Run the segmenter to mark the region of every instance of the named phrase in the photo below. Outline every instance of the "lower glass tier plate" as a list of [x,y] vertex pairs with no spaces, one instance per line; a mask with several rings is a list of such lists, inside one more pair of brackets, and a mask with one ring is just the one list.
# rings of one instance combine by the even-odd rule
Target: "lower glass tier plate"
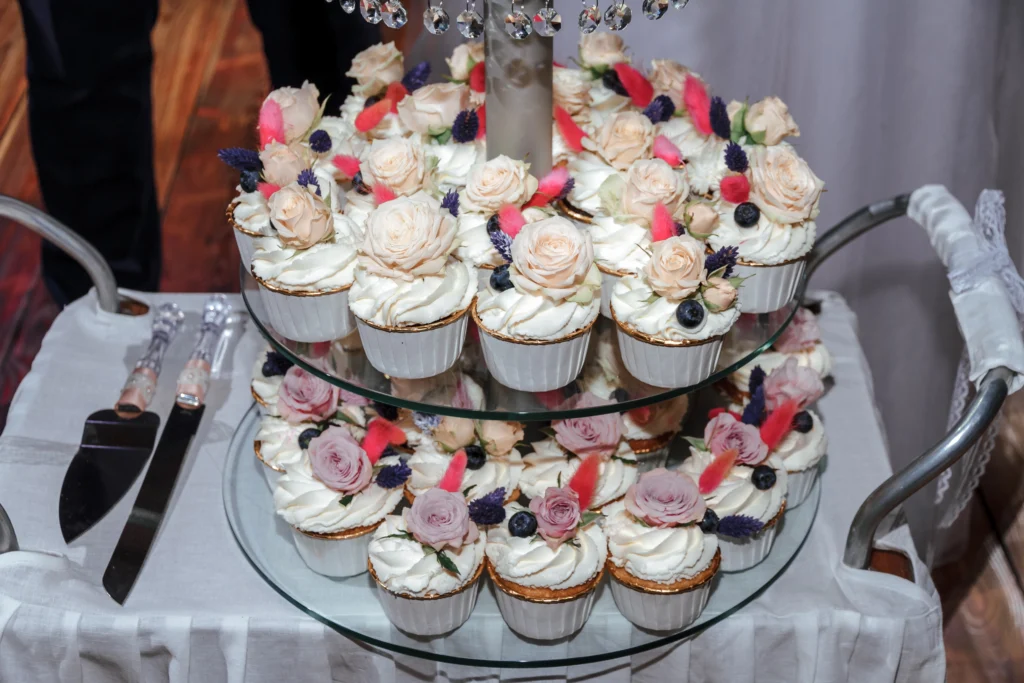
[[501,618],[489,581],[482,586],[474,613],[462,627],[440,638],[423,638],[406,635],[391,625],[377,602],[376,587],[368,574],[346,579],[331,579],[315,573],[304,564],[293,544],[289,526],[275,514],[271,492],[252,446],[260,419],[255,405],[242,420],[231,441],[225,467],[223,493],[226,514],[236,540],[257,572],[276,590],[303,611],[346,636],[389,651],[442,662],[485,667],[520,668],[576,665],[619,658],[663,646],[698,633],[732,614],[752,600],[783,573],[800,550],[815,519],[820,495],[820,483],[816,483],[807,500],[795,509],[786,511],[770,555],[756,567],[739,573],[719,574],[707,607],[696,623],[679,632],[648,632],[635,627],[618,613],[607,585],[602,584],[592,615],[582,630],[565,640],[551,643],[524,640],[509,629]]

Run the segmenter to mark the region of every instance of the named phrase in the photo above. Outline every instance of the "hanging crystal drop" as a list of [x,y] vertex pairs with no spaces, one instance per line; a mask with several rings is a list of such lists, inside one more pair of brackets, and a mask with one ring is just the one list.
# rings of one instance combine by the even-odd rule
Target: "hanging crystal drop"
[[682,9],[686,7],[689,1],[690,0],[672,0],[672,3],[675,9]]
[[533,22],[534,29],[538,35],[546,37],[552,37],[560,30],[562,21],[560,15],[553,6],[547,6],[540,9],[534,17]]
[[601,13],[598,5],[591,5],[585,7],[580,13],[578,19],[578,25],[581,31],[586,34],[594,32],[600,23],[601,19]]
[[604,14],[604,21],[609,30],[616,31],[622,30],[630,23],[632,14],[631,9],[623,2],[617,2],[608,7]]
[[382,6],[384,24],[390,28],[395,29],[401,28],[407,23],[408,17],[407,12],[400,0],[385,0]]
[[457,16],[457,26],[460,33],[465,37],[471,39],[479,37],[483,32],[483,17],[473,9],[466,9]]
[[355,10],[357,5],[356,0],[343,0],[340,4],[343,11],[349,14],[353,13]]
[[644,0],[642,6],[643,12],[647,19],[652,20],[660,19],[667,11],[669,7],[669,3],[668,0]]
[[448,14],[442,7],[436,6],[431,6],[424,11],[423,18],[423,22],[424,26],[431,34],[438,35],[445,33],[450,27],[450,19]]
[[381,11],[381,6],[379,0],[359,0],[360,14],[366,21],[372,24],[379,24],[382,18]]
[[507,14],[504,20],[506,33],[516,40],[522,40],[529,36],[533,30],[532,24],[530,18],[522,11],[513,10]]

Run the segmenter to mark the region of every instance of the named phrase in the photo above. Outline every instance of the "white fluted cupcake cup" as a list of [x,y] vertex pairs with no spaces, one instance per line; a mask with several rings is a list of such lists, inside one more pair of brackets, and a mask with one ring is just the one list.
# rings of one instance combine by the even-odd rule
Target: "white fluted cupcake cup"
[[600,313],[607,318],[612,319],[610,305],[612,292],[617,282],[623,277],[632,274],[622,271],[617,271],[609,269],[597,264],[602,277],[601,294]]
[[357,316],[355,320],[364,352],[371,365],[383,374],[402,379],[420,379],[434,376],[449,370],[461,355],[469,318],[467,314],[473,304],[469,307],[433,323],[403,327],[384,327],[365,321]]
[[259,286],[261,300],[266,310],[268,321],[275,331],[290,340],[310,343],[331,341],[345,337],[355,329],[355,319],[349,309],[348,300],[350,285],[340,288],[322,291],[289,291],[275,284],[269,283],[252,274]]
[[255,244],[256,240],[264,236],[261,232],[250,230],[239,225],[234,218],[234,211],[238,205],[238,201],[232,201],[227,208],[227,218],[233,230],[242,265],[248,270],[251,266],[252,259],[255,251]]
[[781,309],[793,299],[798,285],[806,266],[806,256],[777,265],[765,265],[739,261],[735,267],[733,275],[749,279],[744,281],[738,292],[739,309],[746,313],[767,313]]
[[472,314],[480,332],[480,340],[486,365],[493,378],[502,385],[516,390],[533,392],[546,391],[562,387],[570,383],[579,375],[586,357],[591,332],[596,318],[584,327],[561,339],[555,340],[520,340],[499,333],[486,328],[480,320],[474,303]]
[[638,627],[655,631],[677,631],[695,622],[706,607],[711,593],[712,581],[720,566],[721,554],[717,551],[711,564],[691,580],[685,580],[669,586],[662,586],[636,579],[624,569],[615,566],[610,560],[607,567],[611,576],[610,587],[616,607],[625,618]]
[[792,509],[803,503],[808,497],[813,486],[819,475],[819,466],[816,464],[805,470],[794,472],[787,471],[787,485],[786,502],[789,509]]
[[299,555],[311,570],[322,575],[335,578],[343,578],[359,575],[367,570],[368,550],[373,532],[380,523],[329,534],[322,534],[304,531],[292,526],[293,539]]
[[621,358],[628,371],[637,379],[660,388],[680,388],[694,385],[708,378],[716,367],[722,345],[723,335],[694,342],[675,342],[653,338],[627,326],[615,318],[614,311],[612,317],[616,324]]
[[560,590],[533,589],[520,586],[504,579],[495,572],[492,566],[488,563],[489,574],[495,586],[495,592],[500,613],[511,630],[524,637],[536,640],[558,640],[569,636],[580,630],[589,618],[597,597],[597,588],[604,573],[603,568],[590,580],[578,587]]
[[482,561],[473,577],[461,587],[452,593],[438,596],[411,596],[391,591],[380,582],[372,566],[372,562],[367,562],[367,567],[377,586],[378,599],[386,616],[399,629],[410,634],[420,636],[438,636],[452,631],[461,626],[469,619],[475,606],[480,586],[484,565]]
[[760,532],[749,537],[740,539],[718,534],[719,547],[722,556],[721,571],[726,572],[736,572],[745,570],[755,566],[765,559],[770,552],[781,520],[787,504],[785,501],[778,513],[770,520]]

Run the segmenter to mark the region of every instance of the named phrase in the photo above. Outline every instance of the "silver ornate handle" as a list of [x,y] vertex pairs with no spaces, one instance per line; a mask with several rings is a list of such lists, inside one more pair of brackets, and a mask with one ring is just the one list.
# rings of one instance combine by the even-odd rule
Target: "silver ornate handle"
[[189,409],[199,408],[203,404],[208,389],[214,353],[219,339],[224,329],[231,307],[224,294],[215,294],[208,299],[204,307],[203,319],[198,338],[189,359],[178,378],[176,393],[176,401],[179,406]]
[[126,381],[119,398],[115,405],[115,411],[121,418],[133,418],[144,412],[151,402],[154,396],[165,353],[180,329],[184,314],[176,304],[166,302],[158,308],[154,315],[150,342],[146,350],[136,363],[132,372]]

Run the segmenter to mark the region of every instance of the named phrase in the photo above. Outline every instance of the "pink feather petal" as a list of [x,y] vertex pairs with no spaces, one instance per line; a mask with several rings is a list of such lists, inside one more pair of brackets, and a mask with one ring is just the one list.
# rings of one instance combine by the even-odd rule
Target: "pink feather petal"
[[386,91],[385,99],[391,103],[390,110],[391,113],[397,113],[397,106],[409,93],[408,89],[399,81],[390,83]]
[[454,454],[445,472],[437,486],[437,488],[453,493],[459,493],[462,489],[462,480],[466,469],[467,461],[467,457],[465,450],[461,449]]
[[358,131],[365,133],[376,127],[391,110],[391,101],[384,99],[368,107],[364,108],[357,116],[355,120],[355,126]]
[[470,72],[468,80],[469,85],[472,91],[477,92],[485,92],[486,86],[486,77],[485,64],[482,60],[481,62],[476,63]]
[[664,161],[674,168],[680,167],[683,163],[683,157],[678,147],[664,135],[657,135],[654,141],[653,148],[653,156]]
[[654,90],[652,85],[641,72],[628,64],[621,62],[613,65],[614,70],[618,76],[620,81],[632,100],[633,105],[639,108],[644,108],[653,100]]
[[485,105],[482,105],[476,109],[479,124],[478,131],[476,138],[478,140],[484,139],[486,132],[486,109]]
[[373,193],[375,201],[378,206],[389,201],[396,199],[397,195],[385,185],[381,183],[377,183],[373,188]]
[[269,201],[270,197],[279,190],[281,189],[280,186],[272,183],[264,182],[258,182],[257,187],[258,191],[263,195],[265,199]]
[[773,450],[792,429],[794,417],[800,409],[799,403],[795,400],[788,400],[769,414],[760,427],[761,440],[767,445],[769,451]]
[[600,467],[603,456],[593,453],[584,458],[580,466],[568,482],[567,487],[578,495],[581,512],[587,510],[592,502],[600,474]]
[[557,167],[541,179],[537,190],[524,207],[537,207],[547,205],[557,197],[561,195],[570,177],[568,170],[564,167]]
[[389,438],[387,425],[385,420],[378,418],[371,421],[367,427],[367,431],[360,445],[366,453],[371,465],[376,464],[382,454],[389,444]]
[[662,202],[658,202],[654,207],[651,226],[652,241],[657,242],[673,236],[676,232],[675,227],[675,223],[668,209]]
[[280,105],[274,100],[267,98],[261,107],[258,120],[258,127],[260,138],[260,149],[264,149],[273,142],[286,143],[283,115]]
[[736,174],[727,176],[720,182],[720,191],[722,198],[731,203],[736,204],[740,204],[748,201],[750,192],[750,188],[749,181],[745,175]]
[[579,127],[568,112],[562,107],[556,106],[554,113],[555,119],[559,132],[565,141],[567,146],[574,152],[578,153],[583,152],[582,139],[588,135]]
[[348,155],[335,155],[332,160],[333,165],[347,178],[354,178],[358,173],[360,169],[360,162],[358,158]]
[[514,239],[519,232],[526,223],[525,218],[519,209],[512,205],[506,205],[500,209],[498,216],[501,230]]
[[714,491],[726,477],[729,471],[735,463],[738,453],[738,449],[729,449],[714,457],[714,459],[700,475],[698,483],[699,491],[702,495],[706,495]]
[[706,88],[700,80],[692,75],[687,75],[684,86],[683,103],[695,128],[705,136],[712,134],[712,129],[710,121],[710,100]]

